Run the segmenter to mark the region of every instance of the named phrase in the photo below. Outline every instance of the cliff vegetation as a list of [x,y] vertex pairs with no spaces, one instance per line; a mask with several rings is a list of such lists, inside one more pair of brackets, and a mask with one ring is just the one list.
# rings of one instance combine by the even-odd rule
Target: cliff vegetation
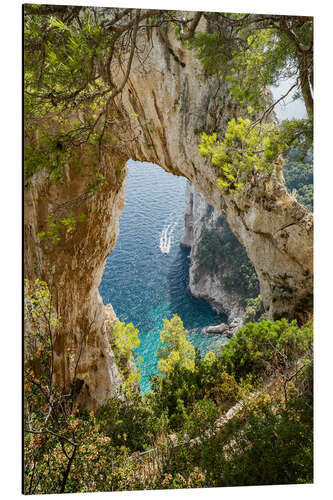
[[[34,348],[25,355],[25,494],[181,488],[305,483],[312,482],[312,327],[310,323],[300,328],[296,323],[285,321],[249,323],[236,334],[221,352],[210,352],[203,359],[188,341],[180,317],[175,317],[165,325],[160,337],[165,346],[158,356],[168,361],[168,370],[161,364],[161,374],[152,377],[153,387],[144,397],[127,380],[118,394],[95,411],[81,410],[75,405],[75,378],[71,394],[63,394],[52,383],[54,340],[59,320],[50,303],[50,294],[44,282],[31,283],[27,282],[25,299],[26,319],[30,325],[26,333],[26,345]],[[116,324],[114,341],[119,343],[120,353],[128,357],[130,346],[135,349],[136,334],[132,327]]]

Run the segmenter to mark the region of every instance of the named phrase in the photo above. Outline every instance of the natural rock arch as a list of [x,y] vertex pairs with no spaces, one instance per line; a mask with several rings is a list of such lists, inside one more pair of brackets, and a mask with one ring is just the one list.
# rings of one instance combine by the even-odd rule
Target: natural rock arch
[[[55,383],[67,387],[75,376],[77,383],[77,400],[81,405],[93,408],[106,401],[115,391],[121,381],[104,327],[106,315],[98,290],[106,259],[116,244],[119,219],[124,201],[125,182],[128,159],[153,162],[169,172],[186,177],[227,220],[231,228],[245,248],[257,272],[265,305],[272,317],[300,317],[311,308],[313,222],[311,213],[288,194],[284,185],[274,182],[268,184],[262,179],[252,186],[241,196],[223,194],[217,185],[217,172],[197,155],[201,131],[222,128],[231,115],[230,101],[225,80],[207,76],[192,52],[186,49],[167,31],[154,30],[149,45],[149,56],[143,64],[135,59],[125,90],[115,99],[114,114],[110,121],[109,146],[101,159],[100,167],[106,182],[95,192],[87,189],[87,180],[83,174],[89,167],[89,157],[84,147],[80,149],[81,171],[68,164],[65,183],[58,186],[50,182],[46,175],[36,174],[25,191],[25,272],[28,277],[43,277],[49,284],[61,321],[55,344]],[[57,245],[39,242],[38,233],[45,230],[47,216],[62,217],[70,212],[79,220],[83,213],[87,219],[78,223],[74,232],[62,238]],[[122,68],[120,64],[119,80],[123,79]]]

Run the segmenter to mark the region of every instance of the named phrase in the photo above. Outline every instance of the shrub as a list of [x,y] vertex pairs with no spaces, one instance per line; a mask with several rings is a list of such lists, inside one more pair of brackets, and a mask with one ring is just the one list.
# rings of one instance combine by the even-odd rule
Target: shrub
[[223,349],[219,362],[226,368],[227,372],[234,375],[237,380],[249,374],[260,376],[271,373],[278,368],[282,369],[288,366],[288,363],[295,361],[301,356],[306,354],[307,350],[311,348],[313,334],[311,326],[306,325],[301,328],[298,327],[296,321],[289,322],[285,319],[273,322],[264,320],[259,323],[249,323],[237,332],[237,333]]
[[112,328],[112,336],[110,340],[111,346],[115,355],[118,367],[124,379],[124,388],[130,389],[134,386],[139,383],[141,376],[136,370],[133,362],[131,362],[135,357],[137,362],[141,362],[143,358],[137,357],[136,358],[135,349],[140,346],[139,334],[139,330],[135,328],[132,323],[126,324],[117,320]]
[[157,354],[159,359],[158,368],[163,374],[168,374],[177,365],[188,370],[193,371],[194,367],[195,350],[194,347],[186,338],[188,331],[184,329],[182,321],[178,315],[174,315],[170,321],[166,319],[164,321],[164,329],[160,333],[160,340],[163,346],[159,346]]
[[142,450],[151,447],[158,432],[161,431],[161,423],[154,413],[150,404],[137,392],[126,393],[126,400],[124,401],[118,398],[112,398],[104,405],[100,407],[97,412],[97,422],[100,426],[100,431],[110,437],[114,446],[121,446],[125,444],[132,451]]
[[261,320],[268,319],[267,315],[265,312],[262,299],[260,295],[257,296],[259,297],[249,299],[242,319],[244,325],[250,322],[258,322]]
[[[304,398],[294,398],[285,406],[277,404],[274,409],[271,402],[256,404],[246,415],[245,424],[240,432],[234,433],[232,447],[228,447],[217,455],[214,465],[211,469],[215,486],[238,486],[307,483],[313,482],[313,464],[312,455],[313,441],[312,428],[313,424],[312,413],[312,408],[306,405]],[[209,464],[201,464],[202,467]]]
[[218,406],[212,400],[207,397],[205,397],[194,404],[191,412],[186,416],[184,428],[186,434],[189,439],[195,438],[199,436],[203,440],[204,436],[207,431],[210,432],[214,429],[217,419],[220,413]]

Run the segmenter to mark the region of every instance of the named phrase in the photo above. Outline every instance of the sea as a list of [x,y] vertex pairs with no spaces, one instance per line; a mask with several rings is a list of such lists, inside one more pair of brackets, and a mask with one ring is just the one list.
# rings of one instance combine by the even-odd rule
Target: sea
[[199,348],[202,357],[209,351],[219,350],[228,340],[225,336],[204,334],[202,330],[205,326],[218,324],[227,320],[225,315],[220,314],[205,301],[194,298],[189,291],[189,250],[180,244],[184,226],[186,178],[171,175],[155,164],[129,161],[126,182],[126,201],[120,220],[120,230],[116,246],[106,261],[103,277],[99,288],[104,304],[111,303],[120,321],[133,324],[139,331],[140,347],[135,351],[136,359],[144,359],[138,366],[141,377],[140,385],[143,395],[151,388],[150,375],[158,373],[156,352],[160,343],[160,331],[163,327],[163,319],[170,319],[175,313],[180,316],[188,333],[188,339]]

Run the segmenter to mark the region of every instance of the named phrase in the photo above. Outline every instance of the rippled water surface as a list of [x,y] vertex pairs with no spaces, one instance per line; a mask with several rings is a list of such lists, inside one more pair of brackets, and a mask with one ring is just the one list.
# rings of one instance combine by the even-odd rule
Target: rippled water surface
[[185,208],[185,192],[186,180],[167,173],[153,164],[130,161],[126,185],[126,203],[120,219],[120,232],[115,249],[107,260],[100,290],[104,303],[111,303],[119,319],[127,323],[132,322],[139,330],[141,344],[136,353],[144,359],[140,369],[142,375],[141,390],[146,393],[150,386],[149,375],[158,371],[156,353],[159,343],[159,331],[163,326],[163,318],[171,318],[173,314],[178,314],[182,319],[185,327],[189,332],[189,340],[200,349],[202,354],[226,342],[227,338],[217,335],[202,335],[202,328],[225,321],[225,316],[219,315],[205,302],[192,297],[188,289],[189,250],[180,246]]

